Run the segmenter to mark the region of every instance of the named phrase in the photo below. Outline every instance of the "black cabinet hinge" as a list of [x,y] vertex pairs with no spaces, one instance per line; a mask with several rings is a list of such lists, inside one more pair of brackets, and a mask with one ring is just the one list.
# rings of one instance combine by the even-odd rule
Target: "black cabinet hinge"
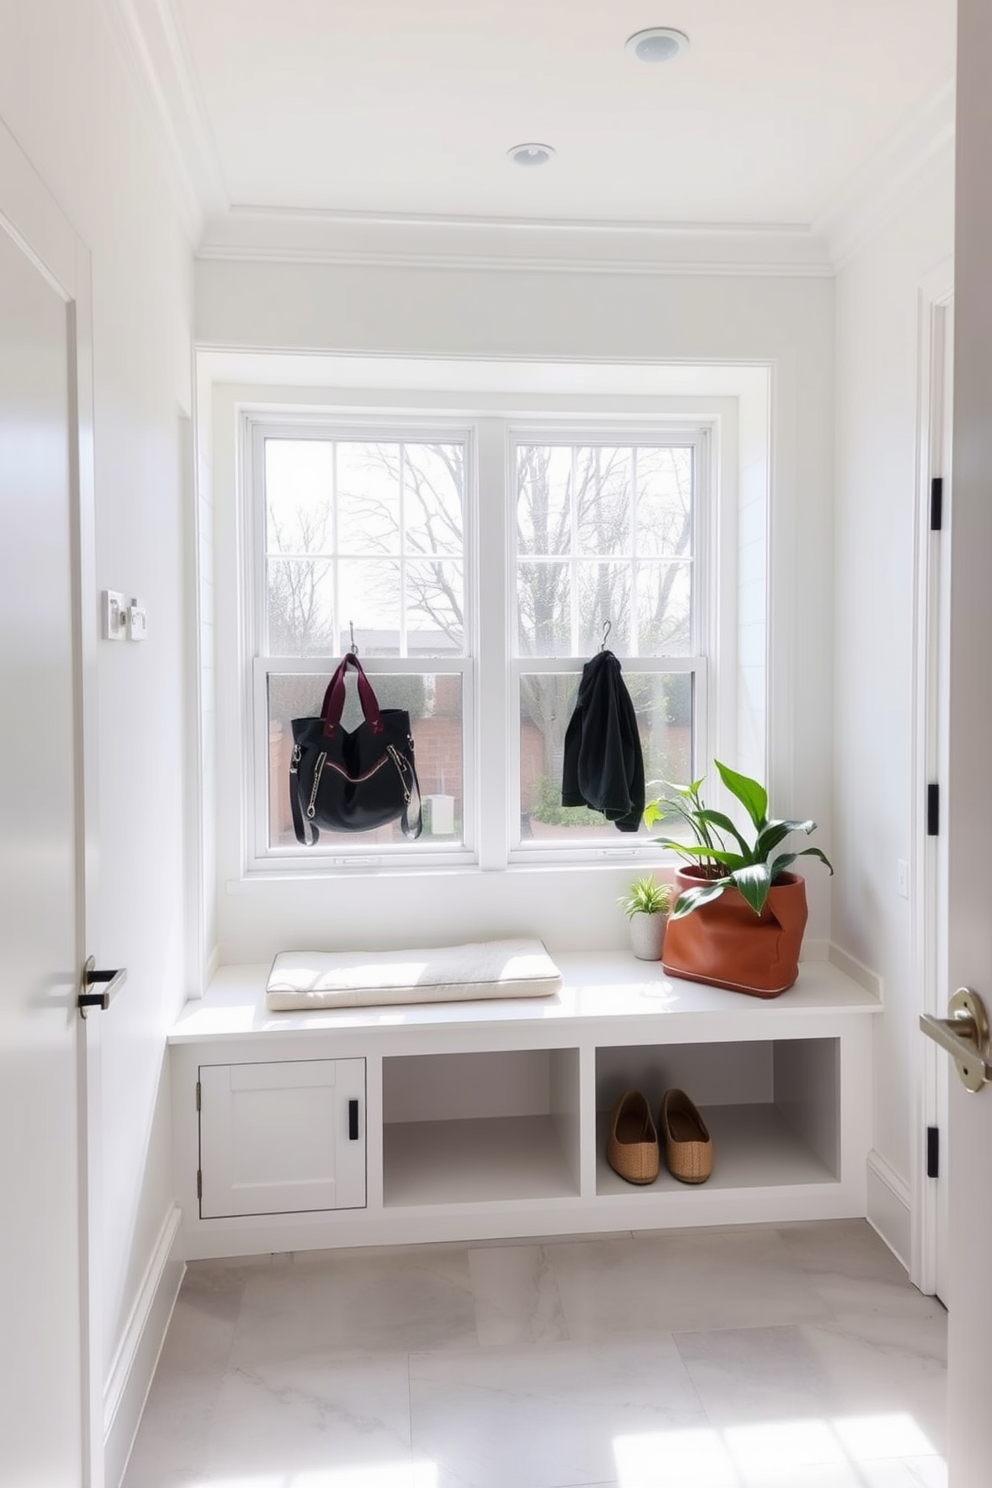
[[927,835],[933,837],[939,835],[939,784],[930,782],[927,786],[926,822]]
[[196,1190],[198,1199],[202,1200],[202,1170],[198,1169],[196,1177]]
[[202,1090],[201,1083],[198,1079],[196,1083],[196,1089],[195,1093],[196,1097],[196,1109],[198,1113],[201,1109],[201,1102]]
[[939,1131],[937,1127],[932,1126],[927,1128],[926,1174],[928,1178],[937,1178],[939,1174]]
[[943,480],[940,476],[931,478],[930,505],[930,531],[942,531],[943,497]]

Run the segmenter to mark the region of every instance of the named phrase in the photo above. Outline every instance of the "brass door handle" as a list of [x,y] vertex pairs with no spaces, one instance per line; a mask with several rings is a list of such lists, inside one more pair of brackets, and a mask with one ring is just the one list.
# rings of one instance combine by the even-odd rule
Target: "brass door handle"
[[988,1017],[981,997],[967,988],[959,988],[950,999],[948,1007],[949,1016],[945,1020],[926,1013],[920,1016],[920,1029],[953,1056],[961,1081],[970,1092],[979,1092],[985,1083],[992,1081],[992,1068]]

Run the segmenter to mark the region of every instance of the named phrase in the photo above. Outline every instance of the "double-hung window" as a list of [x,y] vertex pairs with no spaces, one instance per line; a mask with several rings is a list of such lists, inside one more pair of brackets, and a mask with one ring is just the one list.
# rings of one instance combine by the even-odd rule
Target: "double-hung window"
[[[471,797],[474,600],[467,567],[471,542],[472,436],[469,428],[342,427],[305,421],[275,424],[251,420],[250,580],[253,667],[255,859],[305,859],[338,865],[441,856],[469,861],[474,841],[466,804]],[[316,850],[298,846],[288,797],[293,718],[318,716],[329,673],[348,649],[355,649],[372,682],[381,708],[403,708],[410,714],[427,829],[417,843],[407,843],[397,822],[362,834],[322,832]],[[349,687],[343,726],[352,730],[361,719],[356,689]]]
[[692,779],[697,740],[705,736],[706,661],[702,640],[706,576],[699,561],[704,517],[700,495],[706,443],[701,431],[513,429],[511,441],[515,536],[514,571],[516,625],[514,670],[520,829],[515,845],[519,854],[574,852],[587,843],[601,850],[632,842],[597,811],[560,804],[564,743],[585,661],[606,646],[621,660],[623,678],[635,707],[647,781]]
[[[560,804],[564,742],[584,663],[605,645],[618,657],[636,711],[647,781],[690,779],[706,751],[709,480],[707,428],[675,425],[528,423],[489,415],[484,472],[477,465],[479,423],[374,418],[338,423],[331,414],[244,415],[245,657],[251,676],[251,739],[246,806],[250,859],[258,868],[403,866],[581,860],[647,850],[646,835],[621,833],[598,812]],[[411,843],[396,823],[367,834],[323,833],[316,849],[297,844],[289,801],[292,719],[317,715],[330,673],[345,651],[355,648],[382,705],[409,711],[424,807],[424,833]],[[502,514],[503,550],[478,551],[479,507]],[[497,697],[503,733],[499,749],[476,736],[480,712],[491,722]],[[360,718],[357,689],[350,688],[343,726],[353,729]]]

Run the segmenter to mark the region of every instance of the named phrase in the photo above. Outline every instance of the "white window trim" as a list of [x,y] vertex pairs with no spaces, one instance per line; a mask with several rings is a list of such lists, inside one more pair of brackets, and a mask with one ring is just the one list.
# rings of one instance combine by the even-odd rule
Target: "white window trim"
[[[337,355],[278,356],[251,352],[225,353],[202,350],[197,353],[198,399],[197,581],[204,624],[199,702],[205,728],[201,768],[204,784],[203,850],[206,914],[212,924],[230,921],[209,888],[215,881],[220,894],[262,894],[266,925],[281,923],[292,938],[291,903],[276,886],[291,881],[270,867],[249,873],[243,831],[243,776],[229,767],[250,723],[244,679],[236,668],[238,580],[231,566],[241,545],[236,539],[236,494],[242,472],[236,430],[239,414],[247,408],[274,417],[306,404],[321,421],[333,411],[382,416],[400,409],[416,418],[472,408],[479,412],[479,468],[485,464],[489,414],[529,419],[559,416],[586,419],[714,420],[714,461],[723,472],[724,518],[720,565],[765,598],[750,601],[750,634],[763,634],[739,669],[745,683],[737,709],[738,638],[727,607],[718,617],[722,648],[718,678],[711,667],[710,688],[719,705],[709,720],[710,753],[736,759],[747,772],[768,778],[770,743],[777,759],[778,734],[769,741],[767,618],[781,578],[769,547],[772,451],[771,368],[767,365],[492,362]],[[505,775],[506,697],[490,689],[480,697],[477,755]],[[311,904],[320,880],[353,882],[344,901],[360,914],[372,884],[366,870],[332,870],[309,859],[296,877],[311,884],[299,905]],[[506,870],[507,889],[516,873],[543,873],[548,894],[561,894],[574,873],[609,869],[598,855],[592,862],[531,863]],[[435,936],[447,914],[427,872],[421,887],[404,891],[406,910]],[[482,510],[479,539],[487,558],[478,582],[505,585],[504,550],[494,543],[493,512]],[[454,868],[456,874],[498,868],[509,858],[491,819],[477,867]],[[737,508],[757,515],[758,547],[747,533],[748,551],[737,552]],[[612,884],[630,852],[613,848]],[[480,822],[492,816],[493,798],[480,794]]]
[[239,419],[239,439],[243,460],[240,502],[242,601],[240,609],[241,667],[247,679],[247,712],[242,767],[243,840],[246,844],[246,872],[294,876],[319,870],[417,869],[475,865],[477,858],[476,813],[466,811],[462,844],[457,847],[418,839],[415,845],[363,846],[359,834],[353,847],[323,850],[294,845],[273,848],[268,842],[269,799],[267,677],[282,674],[328,676],[326,658],[279,657],[262,652],[265,613],[266,571],[263,503],[256,482],[267,438],[374,438],[387,442],[428,436],[432,442],[456,441],[465,443],[469,476],[466,492],[463,539],[465,653],[459,657],[398,657],[360,658],[367,675],[459,675],[462,680],[463,799],[474,803],[477,787],[476,719],[478,690],[478,604],[476,594],[477,548],[474,527],[479,495],[475,485],[475,423],[469,417],[454,421],[431,418],[356,417],[346,412],[282,409],[275,418],[270,410],[243,409]]
[[[481,442],[481,421],[466,413],[455,421],[391,416],[357,418],[349,411],[284,410],[281,415],[244,408],[239,419],[243,466],[240,509],[242,583],[241,630],[242,664],[248,677],[243,799],[246,872],[292,876],[316,870],[416,870],[476,864],[497,870],[528,863],[586,864],[597,861],[657,859],[654,842],[619,833],[615,844],[547,841],[524,844],[520,839],[519,679],[522,671],[580,672],[587,658],[538,658],[517,656],[515,587],[516,511],[511,497],[514,451],[529,438],[562,445],[602,442],[691,445],[695,452],[693,627],[699,649],[693,658],[624,658],[625,667],[649,673],[691,672],[695,679],[692,774],[697,776],[710,754],[707,658],[716,635],[717,541],[722,528],[709,455],[713,422],[613,419],[599,421],[486,419],[491,435],[485,474],[475,453]],[[456,847],[423,841],[386,846],[355,845],[326,851],[268,844],[269,796],[267,678],[275,673],[327,674],[327,659],[281,658],[262,653],[266,583],[264,516],[257,480],[267,438],[371,438],[464,441],[471,475],[465,503],[465,658],[380,658],[363,662],[370,675],[423,672],[461,675],[463,692],[463,841]],[[506,557],[501,590],[493,581],[478,589],[480,543],[475,540],[480,488],[501,494],[486,504],[499,515],[500,542],[487,547],[487,556],[502,547]],[[492,693],[500,664],[506,679],[505,705],[499,728],[504,759],[497,774],[494,760],[480,758],[481,739],[475,725],[486,680]],[[478,781],[502,781],[502,788],[492,793],[500,802],[502,827],[491,812],[481,823]]]
[[[692,555],[695,571],[691,625],[699,647],[694,657],[621,657],[622,669],[628,672],[666,674],[691,672],[697,680],[698,695],[694,700],[692,778],[704,770],[710,744],[708,658],[716,632],[716,611],[712,599],[718,554],[717,543],[721,523],[714,508],[720,496],[712,481],[711,444],[715,427],[712,419],[685,421],[665,418],[649,423],[612,420],[600,423],[551,420],[512,421],[507,431],[507,473],[512,474],[512,450],[529,441],[560,445],[608,443],[692,446],[695,452],[695,498]],[[527,672],[580,673],[588,657],[537,658],[517,654],[517,615],[515,603],[510,603],[504,618],[508,651],[507,729],[509,749],[507,824],[509,865],[629,860],[657,860],[658,850],[650,841],[619,833],[615,843],[581,844],[548,840],[524,844],[520,839],[520,736],[518,727],[520,676]],[[509,511],[505,534],[508,574],[513,574],[518,557],[515,536],[515,513]]]

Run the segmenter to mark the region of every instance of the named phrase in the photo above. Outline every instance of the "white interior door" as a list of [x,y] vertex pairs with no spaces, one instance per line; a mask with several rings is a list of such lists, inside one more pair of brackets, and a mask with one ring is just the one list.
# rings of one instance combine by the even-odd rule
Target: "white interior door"
[[[954,483],[951,535],[947,993],[967,985],[992,1006],[992,915],[989,904],[989,864],[992,847],[992,375],[992,179],[988,166],[988,143],[992,136],[992,93],[988,80],[992,59],[992,9],[986,0],[960,0],[957,103],[957,187],[955,248]],[[987,1488],[992,1476],[988,1431],[992,1347],[992,1087],[970,1095],[952,1073],[949,1091],[949,1278],[948,1459],[950,1488]]]
[[[80,806],[82,795],[80,649],[77,620],[80,464],[75,307],[47,260],[53,205],[0,125],[0,697],[0,944],[3,958],[0,985],[0,1336],[0,1482],[21,1488],[93,1483],[89,1422],[85,1261],[85,1202],[80,1181],[85,1087],[85,1044],[76,1004],[82,956],[83,911]],[[32,192],[41,199],[42,248],[24,234],[25,203]]]

